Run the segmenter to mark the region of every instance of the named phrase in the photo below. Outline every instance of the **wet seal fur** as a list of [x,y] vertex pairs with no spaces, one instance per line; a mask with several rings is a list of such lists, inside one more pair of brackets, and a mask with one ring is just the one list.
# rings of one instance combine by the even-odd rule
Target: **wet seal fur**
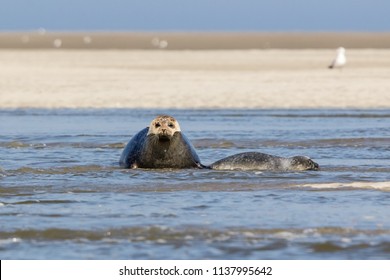
[[236,154],[222,159],[217,161],[210,165],[210,169],[221,170],[263,170],[286,171],[295,171],[318,170],[320,166],[308,157],[304,156],[296,156],[288,158],[275,156],[257,152],[246,152],[244,153]]
[[162,115],[155,118],[151,123],[149,127],[145,128],[136,134],[129,142],[122,153],[120,160],[120,166],[126,168],[172,168],[176,169],[191,168],[206,168],[200,163],[200,159],[191,143],[181,131],[178,123],[172,116]]
[[200,160],[192,144],[181,131],[179,124],[175,118],[167,115],[159,115],[151,123],[149,127],[145,128],[136,134],[128,143],[122,153],[119,163],[122,168],[151,168],[155,169],[168,168],[174,169],[195,168],[204,168],[218,170],[260,170],[283,171],[294,171],[319,170],[319,165],[308,157],[304,156],[296,156],[288,158],[270,155],[258,152],[248,152],[232,155],[217,161],[208,166],[201,164]]

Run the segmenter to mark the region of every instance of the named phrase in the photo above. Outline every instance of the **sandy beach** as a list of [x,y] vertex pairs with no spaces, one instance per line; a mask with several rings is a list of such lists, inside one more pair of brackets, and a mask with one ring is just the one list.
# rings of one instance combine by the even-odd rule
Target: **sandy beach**
[[363,108],[390,108],[390,49],[347,49],[348,64],[343,70],[327,68],[337,52],[333,49],[322,49],[192,50],[71,50],[59,49],[30,49],[26,50],[8,49],[0,49],[0,108]]

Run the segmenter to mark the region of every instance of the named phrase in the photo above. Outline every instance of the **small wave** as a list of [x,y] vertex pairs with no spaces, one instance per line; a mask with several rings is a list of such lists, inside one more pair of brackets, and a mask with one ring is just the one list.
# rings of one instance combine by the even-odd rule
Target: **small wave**
[[74,203],[77,201],[69,200],[23,200],[25,201],[20,201],[13,203],[9,203],[6,205],[16,205],[33,204],[63,204],[70,203]]
[[120,142],[106,143],[81,142],[62,142],[40,143],[33,143],[18,141],[10,141],[6,142],[0,142],[0,147],[10,149],[21,149],[28,148],[32,149],[59,148],[72,148],[93,149],[122,149],[125,147],[125,143]]
[[[91,245],[97,252],[100,248],[115,245],[128,247],[130,243],[138,253],[133,254],[126,251],[125,258],[145,258],[145,251],[152,251],[154,258],[163,259],[169,258],[173,253],[180,258],[237,258],[241,259],[245,258],[262,259],[266,258],[289,259],[298,259],[302,258],[319,259],[336,258],[347,259],[372,259],[387,258],[390,251],[390,230],[378,229],[367,230],[363,229],[339,228],[277,228],[273,229],[249,228],[235,228],[217,229],[198,226],[179,228],[164,226],[141,226],[137,227],[113,228],[94,230],[52,228],[46,229],[28,229],[0,232],[0,248],[12,256],[15,248],[13,243],[23,243],[27,249],[30,243],[49,250],[53,247],[53,241],[61,249],[60,255],[50,255],[57,257],[66,257],[69,253],[67,248],[87,244]],[[27,257],[36,258],[27,251]],[[22,256],[26,256],[25,251]]]
[[301,117],[308,118],[390,118],[390,115],[387,110],[376,110],[376,112],[368,111],[360,111],[342,112],[335,110],[323,111],[322,113],[317,111],[303,110],[303,114],[301,110],[294,113],[270,113],[269,116],[284,118],[303,118]]
[[14,237],[12,238],[0,239],[0,247],[3,246],[5,246],[16,243],[20,243],[22,240],[20,238],[16,238]]
[[5,177],[6,177],[6,172],[0,165],[0,178]]
[[304,238],[334,236],[347,239],[355,236],[364,237],[385,236],[390,236],[390,230],[382,229],[360,229],[333,227],[305,228],[277,228],[273,229],[251,228],[230,228],[222,230],[200,227],[195,227],[173,228],[165,226],[140,226],[138,227],[112,228],[101,230],[85,230],[54,228],[40,230],[30,229],[17,230],[8,232],[4,231],[0,232],[0,239],[7,239],[13,238],[22,239],[35,239],[58,240],[80,239],[95,240],[102,240],[108,237],[115,239],[124,239],[134,241],[150,241],[165,240],[166,242],[177,240],[195,240],[193,239],[215,241],[228,240],[242,238],[248,241],[258,241],[270,238],[292,240],[298,240]]
[[340,189],[344,188],[363,189],[374,189],[386,191],[390,191],[390,181],[386,181],[382,182],[339,182],[331,183],[305,184],[300,187],[304,187],[316,189]]
[[247,139],[229,140],[221,138],[222,139],[210,139],[204,138],[206,139],[199,139],[192,141],[192,142],[197,149],[229,149],[233,148],[240,149],[255,149],[257,150],[267,148],[294,147],[311,147],[318,146],[317,140],[307,141],[293,141],[271,140],[251,139]]
[[108,166],[92,165],[79,165],[77,166],[62,167],[48,168],[40,168],[22,167],[15,170],[8,170],[8,175],[32,174],[46,174],[50,175],[71,174],[79,174],[93,172],[99,172],[114,171],[116,168]]
[[57,143],[56,145],[59,147],[70,147],[74,148],[91,149],[122,149],[125,147],[125,143],[118,142],[112,143],[98,143],[80,142],[78,143]]
[[330,146],[335,147],[333,146],[344,147],[384,147],[388,148],[389,146],[389,138],[374,137],[360,138],[339,138],[321,139],[315,140],[315,143],[319,146]]
[[228,148],[237,147],[237,145],[235,142],[224,139],[197,139],[199,140],[192,141],[195,147],[200,149],[205,148]]
[[248,139],[244,139],[230,140],[222,138],[212,139],[205,138],[192,141],[195,147],[199,149],[215,148],[226,149],[234,148],[241,149],[253,149],[276,148],[313,148],[330,147],[334,148],[338,147],[345,148],[345,147],[358,148],[382,149],[387,150],[389,147],[389,138],[382,137],[370,138],[363,138],[335,138],[323,139],[301,140],[294,140],[284,141],[280,139],[276,140]]
[[0,147],[11,148],[22,148],[31,147],[31,144],[22,142],[20,141],[10,141],[8,142],[0,142]]

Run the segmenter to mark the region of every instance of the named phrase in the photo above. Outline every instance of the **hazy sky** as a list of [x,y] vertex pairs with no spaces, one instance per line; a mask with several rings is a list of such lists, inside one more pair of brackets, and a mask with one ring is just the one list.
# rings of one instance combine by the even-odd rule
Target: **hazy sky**
[[158,31],[390,31],[390,0],[325,0],[319,1],[311,0],[147,0],[0,0],[0,30],[4,31],[21,30],[34,30],[41,28],[54,31],[91,30]]

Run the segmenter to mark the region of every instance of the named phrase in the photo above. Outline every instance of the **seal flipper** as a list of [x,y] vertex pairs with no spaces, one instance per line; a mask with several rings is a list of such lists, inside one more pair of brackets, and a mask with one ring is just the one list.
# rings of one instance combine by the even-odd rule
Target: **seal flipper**
[[137,164],[136,160],[138,157],[143,147],[143,143],[144,143],[147,136],[148,131],[148,127],[146,127],[131,138],[122,153],[119,161],[119,165],[124,168],[137,168]]

